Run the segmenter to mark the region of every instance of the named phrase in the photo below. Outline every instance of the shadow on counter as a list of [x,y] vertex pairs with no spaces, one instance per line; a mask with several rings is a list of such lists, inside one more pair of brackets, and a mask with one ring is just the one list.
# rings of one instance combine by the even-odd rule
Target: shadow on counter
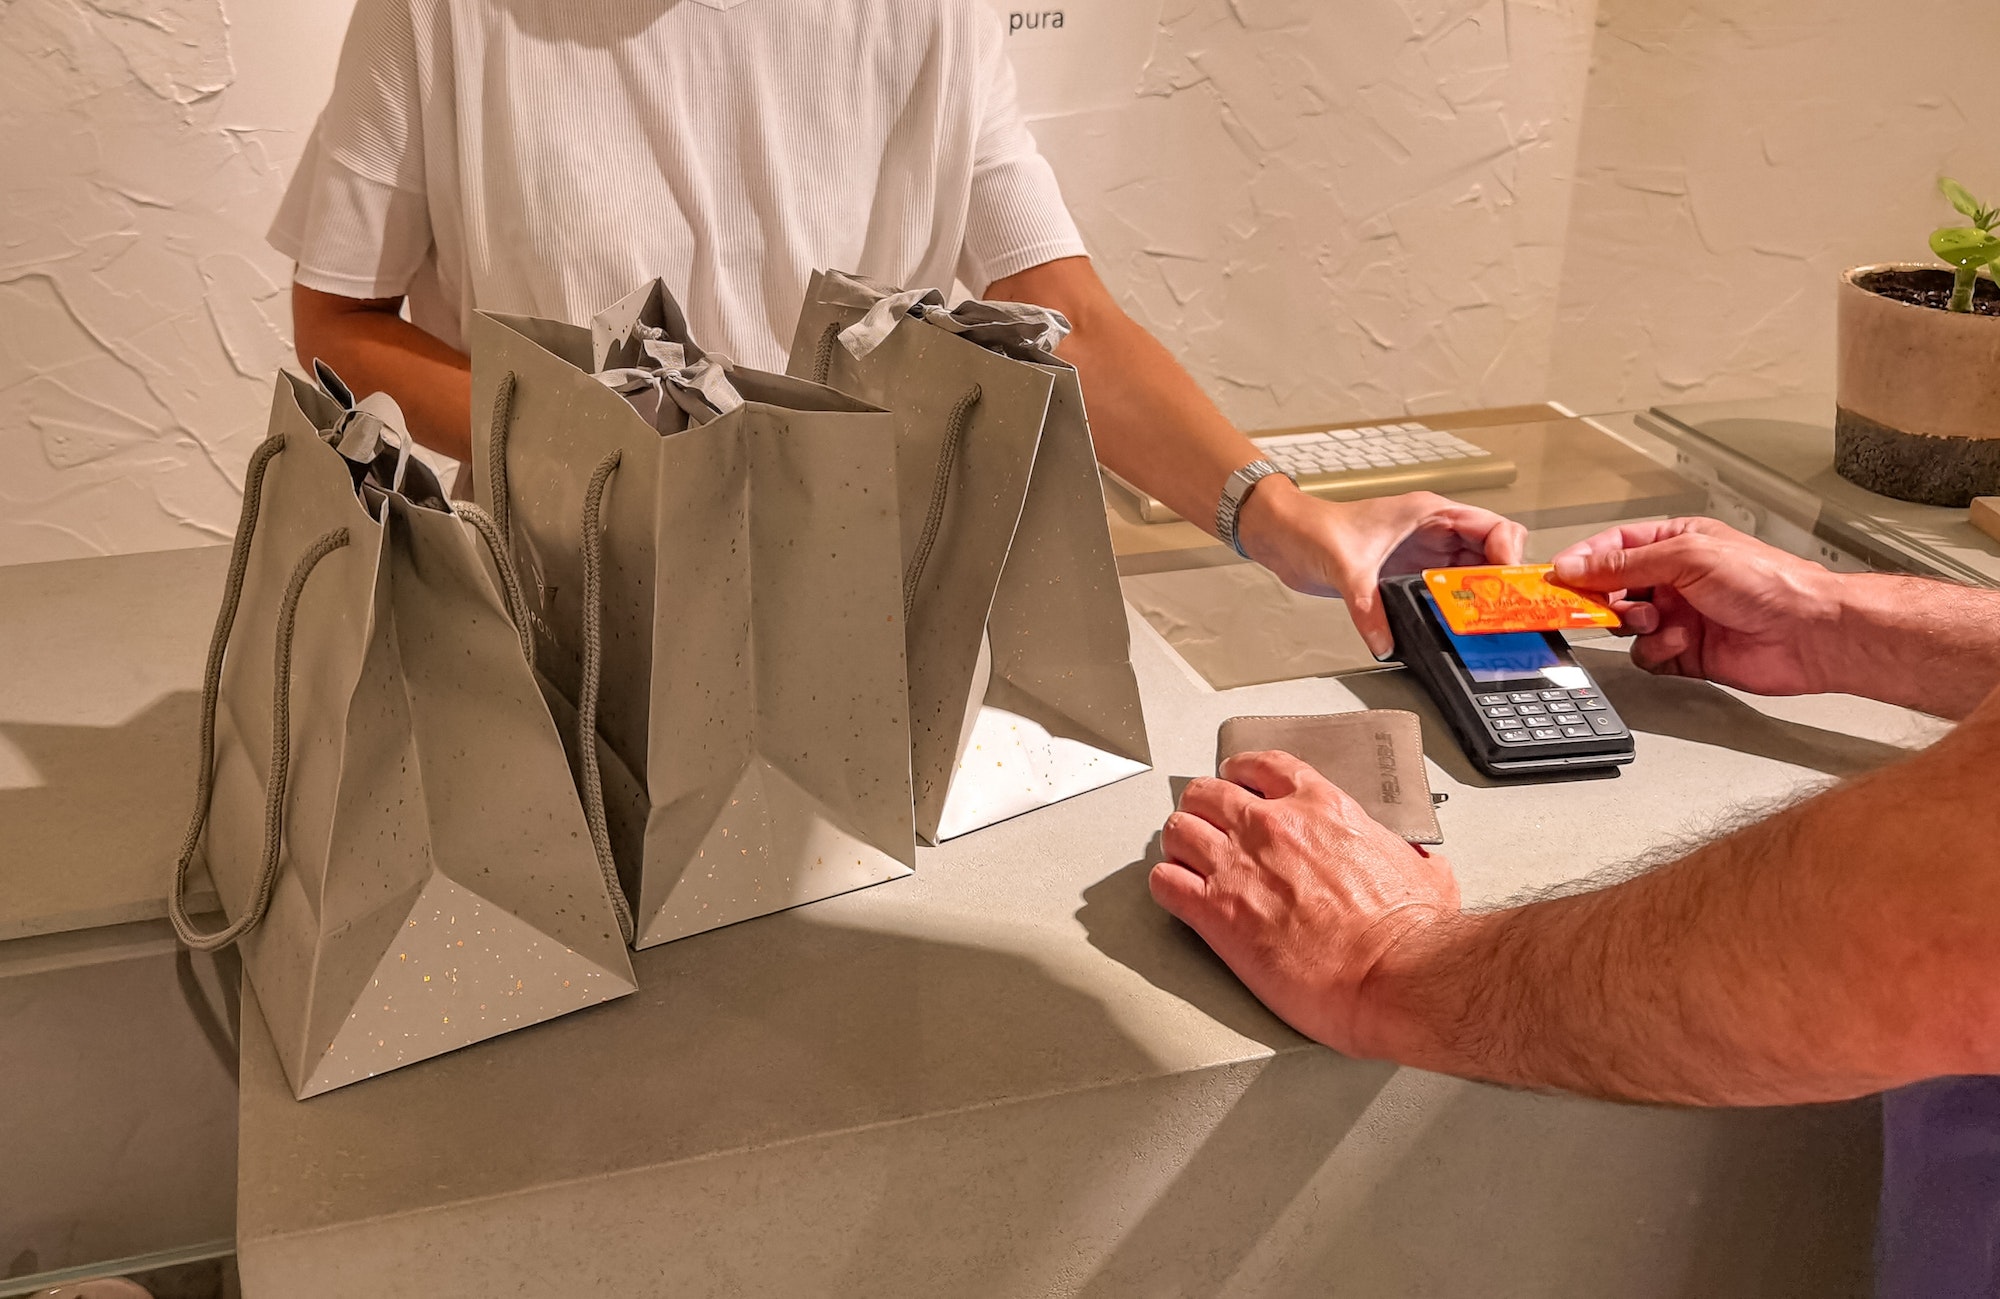
[[[1865,773],[1908,755],[1899,746],[1770,716],[1708,681],[1656,676],[1634,666],[1625,652],[1574,644],[1571,652],[1597,682],[1632,732],[1670,737],[1784,763],[1840,779]],[[1617,778],[1618,768],[1569,773],[1547,773],[1520,780],[1500,781],[1478,772],[1466,758],[1439,710],[1414,675],[1398,667],[1342,676],[1339,681],[1367,707],[1405,709],[1419,715],[1426,756],[1460,784],[1476,788],[1506,787],[1518,784]]]
[[[1095,948],[1275,1054],[1075,1293],[1100,1299],[1137,1294],[1257,1293],[1277,1299],[1461,1293],[1476,1273],[1482,1293],[1530,1293],[1564,1299],[1635,1293],[1745,1299],[1770,1295],[1867,1295],[1879,1142],[1873,1103],[1721,1112],[1585,1102],[1455,1081],[1379,1062],[1351,1060],[1307,1042],[1263,1009],[1198,937],[1151,902],[1145,880],[1161,849],[1156,836],[1145,855],[1087,888],[1077,917]],[[1640,1277],[1656,1277],[1658,1285],[1634,1291]]]
[[1579,663],[1595,678],[1632,731],[1667,736],[1813,770],[1838,779],[1863,774],[1906,756],[1908,751],[1894,745],[1769,716],[1743,700],[1710,683],[1687,678],[1656,676],[1634,666],[1625,652],[1582,645],[1571,647]]
[[[1396,1070],[1388,1063],[1348,1059],[1309,1042],[1261,1005],[1197,934],[1156,905],[1146,879],[1163,852],[1156,834],[1143,855],[1085,889],[1077,918],[1093,947],[1163,991],[1193,1006],[1240,1036],[1270,1048],[1273,1054],[1161,1192],[1096,1266],[1077,1294],[1102,1299],[1153,1293],[1212,1293],[1240,1271],[1285,1212],[1318,1178]],[[1176,803],[1191,778],[1173,776],[1169,781]]]

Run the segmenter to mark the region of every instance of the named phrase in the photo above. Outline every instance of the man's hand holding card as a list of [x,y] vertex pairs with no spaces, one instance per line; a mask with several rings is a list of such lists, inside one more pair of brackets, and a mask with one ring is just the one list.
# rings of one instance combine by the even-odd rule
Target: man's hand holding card
[[1620,627],[1620,615],[1601,599],[1552,583],[1553,564],[1462,567],[1426,570],[1422,576],[1449,629],[1460,636]]

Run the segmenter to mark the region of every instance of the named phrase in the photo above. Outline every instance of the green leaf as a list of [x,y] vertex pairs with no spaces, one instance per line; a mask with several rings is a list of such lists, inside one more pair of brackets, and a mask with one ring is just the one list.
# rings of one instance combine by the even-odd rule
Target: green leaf
[[1982,207],[1974,197],[1959,183],[1949,178],[1940,178],[1938,185],[1940,190],[1956,210],[1970,219],[1976,220],[1982,213]]
[[2000,258],[2000,237],[1986,231],[1967,227],[1951,227],[1937,230],[1930,237],[1930,245],[1934,253],[1944,261],[1961,268],[1985,266]]

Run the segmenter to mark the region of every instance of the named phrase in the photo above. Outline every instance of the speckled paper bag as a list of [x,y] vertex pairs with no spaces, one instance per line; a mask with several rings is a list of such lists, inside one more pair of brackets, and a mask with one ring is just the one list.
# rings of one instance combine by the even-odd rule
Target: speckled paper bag
[[[657,944],[908,874],[914,861],[892,421],[884,411],[824,387],[729,365],[700,351],[665,288],[655,284],[605,312],[590,329],[521,317],[478,315],[472,327],[475,495],[499,516],[520,566],[543,671],[589,807],[592,783],[601,786],[606,830],[636,917],[638,946]],[[599,683],[591,756],[579,742],[590,680]],[[585,510],[595,493],[599,525],[586,543]],[[599,589],[589,589],[591,556],[602,556]]]
[[908,647],[917,832],[933,844],[1145,771],[1150,756],[1096,463],[1077,374],[1051,350],[1066,325],[1039,307],[970,301],[948,311],[936,292],[902,291],[839,272],[818,272],[809,288],[787,368],[889,409],[895,414],[903,553],[909,598]]
[[236,940],[294,1094],[303,1098],[636,990],[609,884],[589,840],[559,739],[478,535],[450,506],[432,473],[408,454],[393,404],[373,397],[357,407],[328,373],[331,396],[287,374],[278,383],[267,441],[251,463],[244,516],[213,652],[222,658],[204,709],[213,735],[212,796],[204,798],[207,863],[230,927],[196,931],[179,901],[202,821],[192,827],[171,910],[186,942],[209,949]]

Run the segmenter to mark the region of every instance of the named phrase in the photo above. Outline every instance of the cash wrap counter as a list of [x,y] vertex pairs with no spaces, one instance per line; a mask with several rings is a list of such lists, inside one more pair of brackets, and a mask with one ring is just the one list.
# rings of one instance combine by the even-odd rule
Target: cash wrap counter
[[[250,1299],[415,1295],[1684,1295],[1865,1294],[1879,1147],[1874,1103],[1736,1112],[1661,1110],[1519,1093],[1339,1056],[1302,1040],[1262,1009],[1194,937],[1151,904],[1144,883],[1178,780],[1210,770],[1217,724],[1228,715],[1400,707],[1420,712],[1449,855],[1473,904],[1571,880],[1929,742],[1939,723],[1850,697],[1768,701],[1636,672],[1609,639],[1577,649],[1637,735],[1638,761],[1615,778],[1498,788],[1471,772],[1417,686],[1396,669],[1215,690],[1138,611],[1132,643],[1157,763],[1152,773],[922,853],[915,877],[636,954],[637,995],[300,1103],[292,1099],[247,989],[242,1010],[233,1239]],[[24,1273],[16,1237],[37,1231],[44,1272],[83,1261],[60,1253],[193,1255],[215,1232],[228,1169],[227,973],[175,955],[156,916],[190,792],[195,692],[224,552],[210,549],[0,569],[0,759],[0,920],[0,1094],[24,1099],[0,1112],[0,1263]],[[1228,570],[1211,548],[1126,547],[1134,578]],[[1535,535],[1544,554],[1593,522],[1571,516]],[[118,1222],[92,1193],[129,1184]]]

